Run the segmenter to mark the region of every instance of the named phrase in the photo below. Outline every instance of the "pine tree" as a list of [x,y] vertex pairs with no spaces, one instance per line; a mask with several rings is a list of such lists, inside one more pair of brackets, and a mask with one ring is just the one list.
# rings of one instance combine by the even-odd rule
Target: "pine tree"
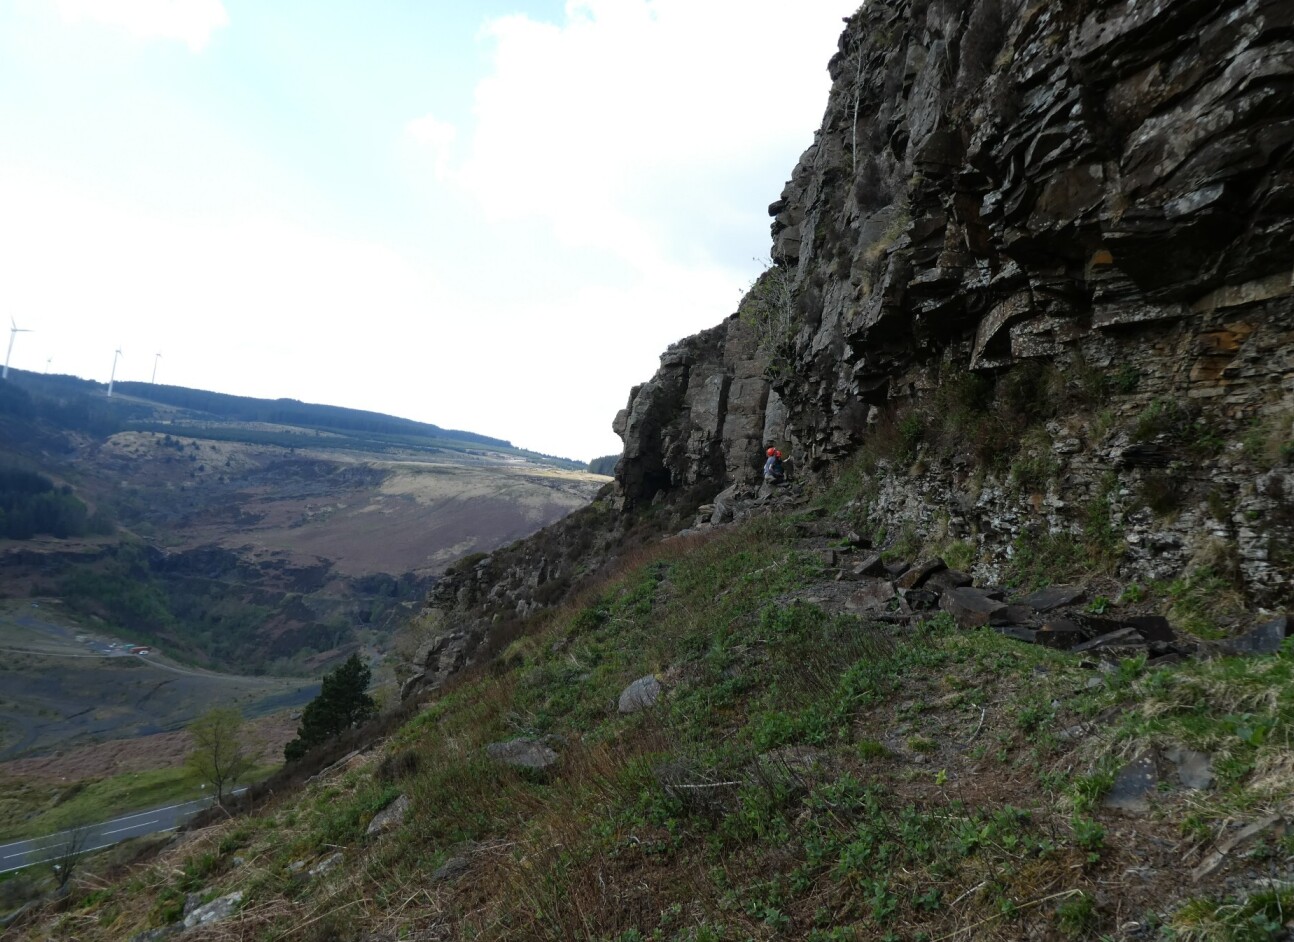
[[285,746],[285,758],[290,762],[301,758],[312,748],[369,719],[376,713],[376,704],[366,692],[371,679],[371,671],[356,653],[341,665],[323,676],[320,694],[305,707],[296,738]]

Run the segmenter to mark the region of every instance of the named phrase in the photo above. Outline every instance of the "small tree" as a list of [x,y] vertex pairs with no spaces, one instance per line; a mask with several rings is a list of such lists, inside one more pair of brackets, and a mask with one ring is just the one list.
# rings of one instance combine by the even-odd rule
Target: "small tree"
[[195,746],[186,759],[188,764],[215,791],[217,803],[222,804],[226,786],[232,785],[255,765],[255,749],[242,734],[243,720],[240,712],[235,707],[219,707],[208,711],[188,727]]
[[369,719],[376,713],[376,704],[367,691],[371,678],[371,671],[356,653],[341,665],[323,676],[320,694],[305,707],[296,738],[285,746],[285,758],[289,761],[296,761],[312,748]]
[[55,855],[50,859],[52,872],[59,892],[63,891],[73,877],[89,850],[92,831],[91,826],[79,824],[59,834],[56,844],[51,845]]

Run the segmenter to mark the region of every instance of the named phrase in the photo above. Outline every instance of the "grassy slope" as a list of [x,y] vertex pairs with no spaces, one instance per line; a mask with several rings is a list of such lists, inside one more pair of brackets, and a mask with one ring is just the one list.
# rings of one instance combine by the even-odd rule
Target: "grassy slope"
[[[70,788],[55,790],[24,782],[7,782],[4,795],[0,800],[0,819],[6,823],[0,829],[0,840],[9,841],[48,834],[92,822],[101,822],[136,810],[152,808],[175,802],[192,801],[204,795],[202,779],[186,766],[126,772],[96,780],[85,780]],[[276,765],[262,765],[252,769],[241,781],[249,783],[263,779],[276,769]]]
[[[1240,902],[1226,894],[1290,863],[1290,839],[1263,839],[1199,884],[1183,877],[1229,824],[1291,806],[1294,649],[1265,659],[1196,661],[1148,670],[1141,660],[1126,661],[1113,673],[1093,672],[1074,655],[1017,644],[990,631],[960,632],[939,617],[914,628],[873,624],[802,601],[822,574],[815,549],[797,536],[793,521],[772,518],[693,540],[672,540],[625,562],[619,574],[515,643],[491,670],[459,681],[377,751],[259,814],[213,827],[117,884],[74,901],[33,936],[117,939],[175,917],[185,892],[246,892],[243,911],[212,938],[351,939],[372,931],[473,939],[989,939],[1114,937],[1131,920],[1145,928],[1144,938],[1266,939],[1294,909],[1294,891],[1265,889]],[[1099,805],[1123,759],[1149,744],[1181,744],[1211,752],[1220,785],[1212,792],[1161,789],[1148,816],[1123,817]],[[550,737],[562,760],[549,772],[516,771],[485,759],[485,744],[521,734]],[[660,674],[670,693],[658,709],[625,718],[614,700],[625,684],[646,673]],[[413,800],[407,824],[379,840],[363,835],[371,816],[401,792]],[[292,868],[342,851],[342,863],[326,876],[305,881]],[[430,874],[456,854],[468,860],[465,875],[436,883]]]

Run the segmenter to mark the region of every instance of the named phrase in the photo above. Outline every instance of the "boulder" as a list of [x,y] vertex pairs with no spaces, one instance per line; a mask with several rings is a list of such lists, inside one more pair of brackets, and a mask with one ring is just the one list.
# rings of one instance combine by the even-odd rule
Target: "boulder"
[[652,707],[657,703],[662,691],[661,685],[654,675],[648,675],[634,681],[621,692],[618,702],[618,711],[623,714],[630,714]]
[[485,749],[487,756],[493,760],[515,767],[535,769],[546,769],[557,762],[559,756],[552,749],[540,742],[525,738],[518,738],[510,741],[488,744]]
[[919,563],[901,575],[896,581],[896,587],[902,589],[913,589],[921,587],[932,575],[947,568],[946,564],[942,558],[937,557]]

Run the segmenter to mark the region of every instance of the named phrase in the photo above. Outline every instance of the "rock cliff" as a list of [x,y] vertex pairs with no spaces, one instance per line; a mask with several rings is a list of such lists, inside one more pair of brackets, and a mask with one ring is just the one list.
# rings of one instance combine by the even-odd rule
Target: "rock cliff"
[[[888,418],[971,373],[992,388],[1023,368],[1051,367],[1062,384],[1098,387],[1087,406],[1113,414],[1105,429],[1055,422],[1047,432],[1052,482],[1032,495],[994,492],[991,462],[970,494],[965,465],[922,450],[922,473],[890,484],[884,509],[926,524],[952,510],[954,535],[1010,541],[1029,516],[1060,527],[1065,508],[1096,496],[1103,472],[1118,470],[1114,512],[1143,527],[1148,542],[1179,549],[1203,528],[1238,545],[1245,576],[1261,600],[1281,596],[1285,577],[1271,567],[1271,545],[1289,543],[1288,461],[1248,461],[1236,444],[1245,433],[1288,445],[1294,382],[1294,8],[1279,2],[1167,3],[892,0],[868,3],[849,19],[830,67],[833,86],[821,128],[771,209],[774,263],[737,316],[668,350],[656,378],[634,389],[615,426],[626,442],[618,483],[629,506],[702,481],[717,489],[754,475],[762,439],[788,450],[801,467],[822,472],[872,438]],[[1150,467],[1168,468],[1182,491],[1185,520],[1154,522],[1134,504]],[[1197,438],[1206,431],[1220,439],[1209,455],[1135,428],[1171,403]],[[1185,550],[1146,574],[1157,575],[1190,559]],[[1206,491],[1226,492],[1207,510]]]
[[[772,206],[772,263],[733,316],[664,352],[657,375],[633,389],[613,425],[625,442],[598,552],[607,552],[645,510],[663,504],[687,514],[726,488],[730,498],[758,480],[764,446],[782,447],[798,472],[830,477],[861,446],[879,456],[854,507],[859,520],[919,547],[960,546],[980,578],[999,577],[1006,561],[1056,535],[1092,540],[1095,519],[1106,560],[1124,580],[1165,580],[1202,568],[1219,571],[1258,606],[1294,605],[1294,469],[1294,7],[1279,0],[1062,0],[872,0],[849,18],[829,67],[833,84],[821,127]],[[516,551],[503,573],[498,563],[456,574],[433,604],[450,615],[459,650],[474,648],[492,620],[534,610],[539,585],[590,570],[587,557]],[[588,547],[568,534],[586,522],[558,524],[541,542]]]

